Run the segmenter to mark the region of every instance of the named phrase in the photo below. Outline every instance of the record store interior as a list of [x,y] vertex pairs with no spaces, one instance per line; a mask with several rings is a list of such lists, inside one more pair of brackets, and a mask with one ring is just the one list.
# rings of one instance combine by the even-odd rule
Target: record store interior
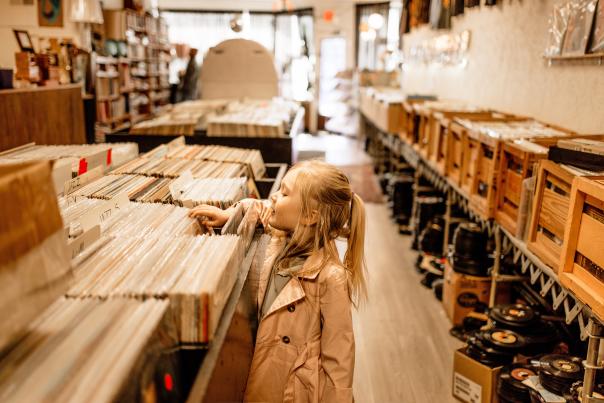
[[0,402],[141,403],[255,402],[464,403],[604,403],[604,0],[0,0]]

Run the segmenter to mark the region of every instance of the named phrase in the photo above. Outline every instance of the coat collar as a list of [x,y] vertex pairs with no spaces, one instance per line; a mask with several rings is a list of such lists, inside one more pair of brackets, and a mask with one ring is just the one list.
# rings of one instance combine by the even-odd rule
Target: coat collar
[[[269,309],[265,317],[275,311],[302,299],[306,296],[304,290],[299,279],[314,280],[318,277],[321,270],[321,266],[324,256],[324,250],[320,250],[311,254],[303,265],[300,273],[292,277],[281,291]],[[267,248],[264,262],[260,275],[257,299],[259,313],[262,306],[272,269],[276,259],[279,254],[285,246],[286,240],[284,237],[274,237],[269,244]]]

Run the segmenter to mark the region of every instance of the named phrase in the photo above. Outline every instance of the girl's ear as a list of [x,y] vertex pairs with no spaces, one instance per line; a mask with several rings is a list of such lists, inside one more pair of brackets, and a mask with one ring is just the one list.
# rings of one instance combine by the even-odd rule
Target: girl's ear
[[304,217],[301,218],[300,223],[304,225],[309,226],[315,225],[318,223],[319,219],[319,213],[317,209],[313,209],[308,216]]

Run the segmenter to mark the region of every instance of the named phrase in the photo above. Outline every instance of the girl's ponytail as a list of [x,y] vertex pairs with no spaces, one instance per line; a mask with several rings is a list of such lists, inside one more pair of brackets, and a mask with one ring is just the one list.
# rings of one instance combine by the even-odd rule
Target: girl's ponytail
[[365,276],[366,272],[364,254],[365,230],[365,208],[362,199],[356,194],[352,192],[351,207],[347,248],[344,259],[344,264],[351,276],[350,283],[351,298],[356,307],[366,300],[367,290]]

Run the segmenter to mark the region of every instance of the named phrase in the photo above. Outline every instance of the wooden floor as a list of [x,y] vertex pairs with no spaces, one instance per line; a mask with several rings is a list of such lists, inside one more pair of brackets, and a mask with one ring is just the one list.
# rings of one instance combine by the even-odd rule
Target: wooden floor
[[449,335],[450,324],[439,301],[434,296],[432,292],[419,284],[420,276],[414,269],[416,253],[410,249],[411,237],[399,235],[391,220],[385,204],[367,204],[366,260],[369,280],[368,303],[354,314],[354,326],[356,342],[356,358],[354,392],[356,401],[364,403],[407,402],[456,402],[451,395],[452,361],[454,351],[463,344]]
[[[366,246],[366,260],[368,272],[368,303],[354,314],[354,326],[356,342],[356,359],[354,389],[355,400],[360,403],[414,403],[433,402],[444,403],[457,401],[451,396],[452,362],[454,350],[463,344],[449,335],[450,324],[439,301],[434,296],[432,292],[419,284],[421,277],[414,269],[416,253],[410,249],[411,237],[401,236],[389,216],[387,204],[367,204],[366,205],[367,221]],[[360,142],[340,136],[315,136],[300,139],[298,149],[324,151],[326,161],[336,165],[366,165],[370,160],[363,150]]]

